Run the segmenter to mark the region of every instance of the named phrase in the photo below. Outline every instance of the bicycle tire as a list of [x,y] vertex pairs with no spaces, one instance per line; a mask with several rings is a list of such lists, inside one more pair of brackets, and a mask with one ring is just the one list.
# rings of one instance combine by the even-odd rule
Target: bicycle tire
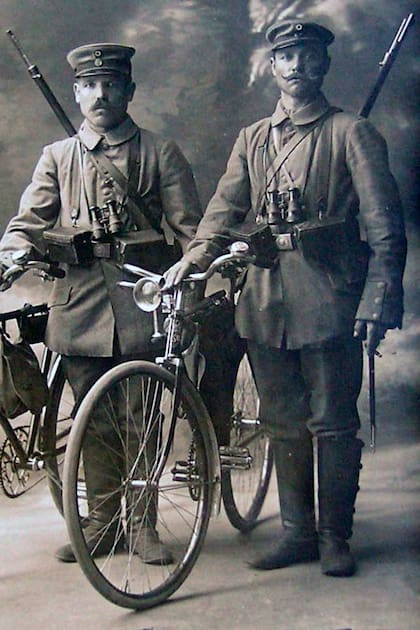
[[[150,608],[164,601],[180,587],[194,566],[204,541],[211,512],[215,475],[213,462],[215,437],[209,416],[199,395],[187,379],[183,382],[173,437],[167,435],[175,381],[174,375],[160,366],[145,361],[129,361],[113,368],[99,380],[86,396],[76,416],[69,440],[64,471],[64,505],[66,521],[73,550],[81,568],[92,585],[104,598],[119,606],[140,610]],[[119,487],[113,480],[108,495],[102,491],[101,500],[114,501],[113,516],[109,515],[103,531],[108,538],[106,554],[98,557],[87,546],[83,524],[88,514],[87,499],[81,500],[79,489],[84,475],[82,452],[94,438],[101,447],[101,466],[106,459],[119,471]],[[154,566],[141,561],[137,545],[144,520],[149,516],[150,501],[155,515],[155,528],[159,533],[160,541],[169,548],[175,561],[171,564]],[[162,470],[157,482],[153,475],[164,451]],[[150,443],[157,450],[151,455]],[[135,450],[137,454],[134,464],[132,454]],[[138,511],[138,505],[149,506]]]
[[230,447],[235,447],[251,439],[247,446],[252,462],[249,470],[233,469],[222,469],[222,497],[226,514],[233,527],[243,532],[248,532],[256,526],[268,489],[273,466],[273,455],[269,437],[259,432],[258,413],[259,402],[256,388],[247,356],[244,355],[238,369],[233,402],[234,411],[231,420]]
[[55,365],[55,371],[49,384],[50,394],[44,413],[41,431],[41,440],[40,449],[43,454],[49,489],[55,505],[60,513],[63,514],[62,480],[64,464],[64,458],[71,427],[73,420],[74,398],[70,386],[66,380],[61,362]]

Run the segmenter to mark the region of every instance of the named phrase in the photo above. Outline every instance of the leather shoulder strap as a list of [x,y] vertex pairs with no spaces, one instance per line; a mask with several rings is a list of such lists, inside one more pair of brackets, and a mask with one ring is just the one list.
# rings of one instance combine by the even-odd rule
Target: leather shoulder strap
[[106,178],[112,178],[128,198],[144,216],[152,227],[160,233],[163,233],[159,220],[149,209],[146,204],[144,199],[137,189],[102,151],[98,148],[90,150],[85,147],[86,151],[86,155],[90,158],[99,173]]
[[328,118],[338,111],[342,111],[338,108],[334,107],[330,107],[324,115],[322,116],[311,125],[307,127],[304,131],[298,131],[280,151],[274,159],[267,169],[266,187],[268,188],[273,179],[288,157],[296,148],[316,127],[324,122]]

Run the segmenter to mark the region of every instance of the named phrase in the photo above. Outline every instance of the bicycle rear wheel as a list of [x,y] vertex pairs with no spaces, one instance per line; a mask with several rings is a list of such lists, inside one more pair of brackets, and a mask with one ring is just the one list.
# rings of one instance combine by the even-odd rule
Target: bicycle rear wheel
[[249,531],[255,527],[267,493],[273,465],[273,456],[269,438],[261,432],[258,419],[259,401],[256,388],[247,356],[245,355],[241,361],[238,370],[234,394],[234,411],[231,421],[230,444],[230,451],[234,457],[235,448],[245,448],[250,461],[250,469],[234,468],[232,466],[222,467],[222,494],[225,510],[230,523],[236,528],[244,532]]
[[[122,607],[144,609],[154,606],[168,598],[185,580],[197,559],[207,531],[214,486],[212,428],[208,415],[200,398],[189,381],[183,384],[179,402],[175,403],[174,393],[175,377],[164,368],[144,361],[131,361],[115,367],[100,379],[90,391],[78,411],[69,441],[64,472],[64,499],[65,515],[73,550],[84,573],[95,589],[108,600]],[[173,557],[173,562],[166,565],[151,565],[141,561],[141,532],[151,524]],[[94,505],[97,511],[103,509],[106,502],[107,517],[102,529],[106,542],[99,557],[87,544],[83,523]],[[93,496],[85,475],[93,466],[107,469],[107,476],[100,495]],[[101,461],[93,462],[91,458],[96,449]],[[176,404],[175,422],[171,423],[172,410]],[[82,499],[80,490],[84,486],[86,495]],[[85,452],[87,465],[82,460]]]
[[58,358],[49,388],[50,392],[49,400],[45,409],[41,432],[41,440],[40,449],[43,454],[49,487],[53,500],[59,512],[63,515],[62,481],[65,453],[68,439],[73,421],[74,397],[69,384],[66,380],[61,363]]

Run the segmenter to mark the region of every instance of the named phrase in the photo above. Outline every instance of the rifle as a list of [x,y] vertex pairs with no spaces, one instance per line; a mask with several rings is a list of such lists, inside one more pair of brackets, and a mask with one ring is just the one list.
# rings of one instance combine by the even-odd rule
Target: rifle
[[76,130],[65,112],[53,93],[36,65],[31,63],[22,48],[12,30],[8,29],[6,32],[24,62],[31,77],[41,91],[56,115],[59,121],[69,135],[72,136],[76,134]]
[[401,47],[404,38],[410,25],[414,23],[414,14],[410,13],[407,17],[403,19],[389,48],[385,53],[383,59],[379,62],[380,70],[376,80],[369,94],[365,103],[361,109],[359,115],[367,118],[375,102]]
[[[358,114],[366,119],[369,115],[392,66],[397,56],[405,36],[410,25],[414,23],[414,14],[410,13],[407,17],[403,19],[389,48],[385,53],[383,59],[379,62],[380,70],[375,82],[367,98],[365,103]],[[370,440],[370,448],[374,453],[376,446],[376,406],[375,383],[375,355],[382,356],[377,352],[368,355],[368,369],[369,383],[368,387],[369,397]]]

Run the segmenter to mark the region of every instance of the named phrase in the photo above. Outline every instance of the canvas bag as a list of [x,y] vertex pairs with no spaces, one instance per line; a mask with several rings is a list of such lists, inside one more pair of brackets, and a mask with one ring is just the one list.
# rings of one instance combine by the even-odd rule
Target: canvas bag
[[29,410],[33,413],[39,413],[48,400],[49,392],[46,377],[41,371],[36,355],[29,344],[23,341],[13,343],[4,332],[0,330],[0,413],[9,418],[13,418]]

